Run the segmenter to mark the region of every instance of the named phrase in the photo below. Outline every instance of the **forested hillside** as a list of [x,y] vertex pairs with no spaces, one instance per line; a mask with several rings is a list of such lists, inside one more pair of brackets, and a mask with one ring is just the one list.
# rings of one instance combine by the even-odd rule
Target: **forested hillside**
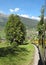
[[[38,21],[33,19],[26,18],[22,17],[20,17],[22,22],[24,23],[24,26],[25,24],[27,29],[33,28],[36,28]],[[3,14],[0,14],[0,29],[3,29],[8,19],[8,16]]]
[[7,17],[6,15],[0,13],[0,29],[1,31],[4,27],[6,23],[8,18]]

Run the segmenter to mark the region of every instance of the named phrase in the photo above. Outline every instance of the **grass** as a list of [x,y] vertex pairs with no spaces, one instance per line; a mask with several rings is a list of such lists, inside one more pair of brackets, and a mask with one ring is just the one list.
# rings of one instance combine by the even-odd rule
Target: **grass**
[[[12,49],[9,45],[8,48],[5,44],[7,43],[0,45],[0,65],[33,65],[31,63],[33,62],[34,52],[34,46],[31,44],[24,45],[20,45],[17,47]],[[3,48],[3,46],[4,46],[4,47]]]

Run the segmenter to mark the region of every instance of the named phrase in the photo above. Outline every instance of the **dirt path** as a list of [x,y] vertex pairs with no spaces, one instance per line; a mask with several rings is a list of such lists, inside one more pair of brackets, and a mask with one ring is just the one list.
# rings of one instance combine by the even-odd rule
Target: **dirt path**
[[38,49],[34,44],[35,50],[34,60],[33,65],[38,65],[38,62],[40,58],[39,57]]

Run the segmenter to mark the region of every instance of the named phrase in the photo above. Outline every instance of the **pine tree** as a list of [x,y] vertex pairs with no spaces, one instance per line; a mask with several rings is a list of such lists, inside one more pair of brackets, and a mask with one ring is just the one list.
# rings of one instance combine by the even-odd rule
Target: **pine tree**
[[45,42],[43,42],[45,34],[45,28],[44,17],[44,7],[42,7],[41,12],[41,18],[39,23],[38,24],[38,31],[39,41],[39,45],[41,42],[43,47],[43,43]]
[[24,25],[21,21],[19,16],[17,15],[12,14],[9,16],[8,23],[7,21],[5,32],[6,30],[6,38],[9,42],[10,41],[11,44],[15,42],[15,43],[19,45],[19,44],[23,44],[23,43],[25,39],[26,33],[26,29]]

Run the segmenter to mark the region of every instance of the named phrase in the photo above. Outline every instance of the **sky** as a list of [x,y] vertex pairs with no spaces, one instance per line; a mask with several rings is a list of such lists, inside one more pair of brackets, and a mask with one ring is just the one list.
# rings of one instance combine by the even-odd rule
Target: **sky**
[[0,13],[3,13],[8,15],[9,14],[17,14],[24,17],[30,18],[30,17],[34,18],[40,16],[40,13],[42,5],[44,5],[45,1],[46,0],[0,0]]

